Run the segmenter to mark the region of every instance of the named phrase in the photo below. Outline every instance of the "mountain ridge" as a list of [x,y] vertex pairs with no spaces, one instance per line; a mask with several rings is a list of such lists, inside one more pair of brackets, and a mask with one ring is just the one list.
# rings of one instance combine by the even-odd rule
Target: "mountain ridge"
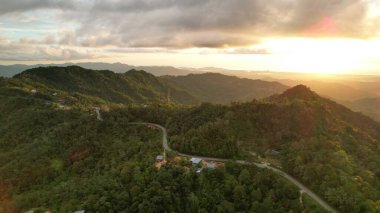
[[[197,104],[204,101],[208,102],[228,104],[234,101],[248,101],[279,93],[286,89],[287,87],[275,82],[267,82],[260,80],[243,79],[232,76],[228,76],[220,74],[193,74],[181,77],[165,76],[161,77],[157,77],[148,72],[134,69],[124,73],[116,73],[106,70],[95,70],[85,69],[78,66],[71,66],[67,67],[43,67],[27,70],[22,73],[15,75],[13,79],[17,79],[24,83],[30,84],[29,87],[41,87],[41,88],[59,90],[72,93],[78,93],[101,98],[107,101],[123,104],[134,103],[152,103],[154,102],[167,103],[169,93],[171,102],[181,104]],[[183,80],[188,83],[186,85]]]
[[210,102],[225,104],[234,101],[248,101],[254,99],[260,99],[274,94],[283,92],[283,91],[289,88],[277,82],[270,82],[257,79],[256,80],[225,75],[218,73],[205,73],[201,74],[191,74],[184,76],[163,76],[159,78],[163,79],[168,84],[174,87],[180,87],[184,89],[195,96],[200,97],[201,101],[205,101],[214,100]]

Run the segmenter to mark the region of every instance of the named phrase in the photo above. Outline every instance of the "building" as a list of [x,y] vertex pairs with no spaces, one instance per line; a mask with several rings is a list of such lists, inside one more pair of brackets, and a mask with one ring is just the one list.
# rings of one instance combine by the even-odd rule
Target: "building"
[[213,164],[215,163],[209,163],[209,161],[206,165],[208,169],[214,169],[217,167]]
[[200,163],[201,161],[202,163],[202,159],[200,158],[193,158],[195,157],[191,158],[191,160],[190,160],[194,166],[195,165],[196,165]]
[[79,210],[74,212],[72,213],[85,213],[85,210]]
[[156,162],[160,162],[164,160],[164,157],[162,155],[158,155],[157,157],[156,155]]
[[37,91],[36,89],[32,89],[31,92],[32,93],[34,94],[38,92]]

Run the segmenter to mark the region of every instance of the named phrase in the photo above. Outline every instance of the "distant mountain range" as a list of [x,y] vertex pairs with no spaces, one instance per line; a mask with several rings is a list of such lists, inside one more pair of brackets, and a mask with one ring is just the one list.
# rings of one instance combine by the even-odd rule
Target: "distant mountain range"
[[361,112],[375,120],[380,122],[380,98],[362,98],[364,99],[359,99],[354,101],[346,102],[342,103],[351,109],[358,112]]
[[244,78],[240,78],[233,76],[229,76],[217,73],[205,73],[203,74],[191,74],[184,76],[163,76],[159,78],[172,87],[181,89],[188,92],[202,101],[225,104],[234,101],[246,101],[254,99],[259,99],[285,91],[288,87],[277,82],[271,82],[260,80],[255,80]]
[[64,67],[73,65],[80,66],[87,69],[98,70],[109,70],[118,73],[124,73],[132,69],[139,70],[143,70],[156,76],[162,76],[166,75],[175,76],[181,76],[190,74],[213,73],[217,73],[251,79],[260,79],[266,81],[276,81],[290,87],[300,84],[308,85],[312,89],[321,95],[327,97],[340,101],[353,101],[359,99],[375,97],[380,96],[380,77],[376,76],[358,75],[329,75],[327,76],[315,74],[295,73],[260,71],[255,71],[233,70],[213,67],[197,68],[180,68],[169,66],[136,66],[120,63],[113,63],[89,62],[87,63],[75,63],[53,64],[21,65],[10,65],[8,66],[0,65],[0,76],[10,77],[28,69],[39,67],[56,66]]
[[20,64],[12,65],[0,65],[0,76],[7,77],[11,77],[28,69],[40,67],[47,67],[51,66],[64,67],[76,65],[87,69],[98,70],[109,70],[118,73],[123,73],[128,71],[132,69],[140,70],[144,70],[156,76],[169,75],[184,75],[192,73],[200,73],[200,71],[182,69],[169,66],[134,66],[126,64],[118,63],[106,63],[96,62],[92,63],[91,62],[87,63],[74,63],[52,64],[47,64],[25,65]]
[[[225,103],[231,101],[237,101],[248,100],[252,98],[260,98],[282,91],[287,87],[276,86],[273,82],[277,82],[288,87],[292,87],[299,84],[303,84],[308,86],[322,96],[327,97],[347,106],[356,111],[359,111],[376,119],[380,120],[378,113],[373,111],[377,106],[376,101],[367,101],[371,99],[376,100],[380,95],[380,77],[376,76],[358,75],[332,75],[326,76],[314,74],[286,73],[277,72],[232,70],[214,67],[196,68],[179,68],[168,66],[135,66],[119,63],[79,63],[49,64],[25,65],[10,65],[8,66],[0,65],[0,76],[10,77],[28,69],[40,67],[56,66],[63,67],[75,65],[88,69],[97,70],[109,70],[118,73],[124,73],[132,69],[139,70],[143,70],[156,76],[173,76],[171,77],[162,77],[161,80],[172,87],[172,93],[175,97],[178,88],[180,90],[185,89],[189,96],[198,96],[188,100],[193,103],[200,101],[207,101],[219,103]],[[255,81],[251,87],[248,79],[263,80],[262,82],[272,82],[272,88],[265,86],[260,90],[259,81]],[[231,81],[224,79],[220,76],[209,73],[219,73],[224,75],[235,76],[246,79],[239,83],[234,81],[238,78],[231,78]],[[215,83],[212,87],[209,85],[212,78],[218,78],[219,82]],[[190,74],[206,74],[202,77],[194,75],[185,76]],[[178,84],[181,84],[183,88],[179,88]],[[221,83],[221,85],[216,84]]]
[[179,77],[169,76],[157,77],[144,71],[131,70],[124,73],[116,73],[105,70],[93,70],[87,69],[77,66],[69,66],[67,67],[42,67],[30,69],[16,75],[10,81],[18,87],[26,88],[33,88],[44,94],[61,93],[75,99],[90,102],[100,102],[104,103],[109,102],[116,104],[136,104],[165,103],[168,101],[180,104],[197,104],[203,102],[207,102],[228,104],[233,101],[248,101],[265,97],[282,92],[288,88],[288,87],[276,82],[268,82],[260,80],[243,79],[241,78],[212,73],[200,74],[193,74]]

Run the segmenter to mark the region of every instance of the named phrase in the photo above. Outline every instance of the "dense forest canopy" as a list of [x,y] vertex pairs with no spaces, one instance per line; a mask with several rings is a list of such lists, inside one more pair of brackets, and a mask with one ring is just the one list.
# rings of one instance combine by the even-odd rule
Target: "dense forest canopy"
[[[15,96],[9,96],[2,93],[0,97],[2,114],[0,121],[5,124],[0,126],[0,184],[2,195],[0,199],[0,212],[18,212],[33,209],[37,211],[51,210],[53,212],[72,212],[83,208],[88,212],[183,212],[184,208],[188,212],[225,212],[248,211],[269,212],[267,211],[286,212],[292,210],[299,213],[303,208],[299,201],[300,194],[294,186],[269,171],[263,171],[255,168],[229,163],[224,167],[213,170],[206,170],[199,175],[192,166],[189,171],[181,164],[170,163],[160,169],[154,167],[155,156],[162,152],[161,132],[153,129],[127,125],[130,120],[146,119],[158,122],[166,120],[154,114],[162,114],[165,110],[154,111],[146,108],[120,109],[102,113],[103,121],[97,121],[93,112],[82,109],[58,110],[46,105],[42,98],[23,93]],[[318,208],[310,204],[311,209]]]
[[192,108],[175,115],[168,124],[168,128],[171,132],[173,146],[183,152],[187,153],[202,154],[207,153],[219,157],[243,156],[250,152],[255,152],[275,162],[285,170],[306,184],[343,212],[372,212],[379,211],[380,197],[380,158],[378,154],[380,150],[380,124],[358,113],[354,113],[346,108],[327,99],[322,98],[304,86],[297,86],[279,95],[273,96],[263,101],[256,101],[244,103],[236,103],[229,107],[207,104]]
[[[128,125],[132,121],[153,122],[164,126],[168,129],[170,147],[184,153],[206,156],[269,162],[297,178],[341,212],[380,212],[380,124],[359,113],[355,113],[332,101],[321,97],[305,86],[297,86],[282,93],[264,99],[226,105],[206,103],[198,105],[188,105],[164,101],[167,85],[155,77],[140,71],[134,71],[116,75],[107,71],[92,71],[76,67],[29,70],[11,79],[0,79],[0,187],[0,212],[18,212],[33,209],[42,211],[48,209],[54,212],[67,212],[84,209],[88,212],[184,212],[236,212],[323,212],[310,198],[300,194],[298,189],[286,180],[270,171],[252,166],[244,166],[231,162],[215,169],[206,169],[201,173],[186,159],[175,161],[176,156],[168,152],[168,163],[159,169],[155,167],[155,156],[162,154],[161,132],[154,128]],[[94,107],[100,106],[103,121],[97,120]],[[185,90],[172,89],[177,92],[193,97],[192,93]]]

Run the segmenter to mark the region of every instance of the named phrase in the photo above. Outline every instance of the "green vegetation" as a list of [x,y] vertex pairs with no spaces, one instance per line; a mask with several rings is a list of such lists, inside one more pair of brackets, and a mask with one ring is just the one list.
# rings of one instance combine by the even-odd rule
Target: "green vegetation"
[[[186,140],[188,134],[197,135],[206,134],[202,127],[212,125],[219,125],[220,136],[226,139],[226,146],[229,142],[229,138],[233,137],[239,152],[253,151],[265,156],[277,159],[284,170],[291,174],[323,197],[330,203],[342,212],[371,212],[380,211],[380,186],[379,182],[380,174],[380,158],[378,154],[380,150],[380,124],[358,113],[354,113],[346,108],[331,101],[320,97],[303,86],[298,86],[280,95],[269,98],[264,101],[257,101],[240,104],[234,104],[230,107],[208,105],[192,108],[179,114],[169,122],[168,127],[173,136],[173,146],[183,152],[198,153],[208,153],[215,156],[221,156],[219,147],[214,147],[207,144],[216,142],[217,136],[204,137],[195,145]],[[272,156],[268,150],[275,150],[279,152],[277,156]],[[178,136],[186,139],[177,140]],[[228,156],[226,151],[224,156]]]
[[160,131],[139,126],[129,126],[128,121],[137,119],[142,114],[146,115],[145,119],[160,121],[165,119],[154,114],[161,114],[165,109],[157,107],[155,112],[149,108],[134,108],[113,110],[103,114],[104,121],[97,121],[95,115],[83,109],[59,110],[45,103],[44,98],[23,92],[10,96],[3,94],[7,92],[17,93],[18,89],[10,89],[0,88],[2,92],[0,96],[2,116],[0,122],[4,124],[0,128],[0,187],[6,196],[0,196],[0,212],[19,212],[32,209],[39,210],[50,210],[54,212],[70,212],[84,208],[87,212],[182,212],[243,212],[251,211],[258,212],[301,212],[298,190],[290,184],[268,171],[259,170],[253,167],[244,167],[229,163],[215,170],[206,170],[198,175],[193,167],[188,171],[180,165],[169,164],[158,170],[153,165],[156,155],[162,152]]
[[[51,209],[55,212],[67,212],[79,209],[85,209],[90,212],[100,211],[121,212],[180,212],[185,209],[189,212],[292,212],[303,212],[299,192],[294,186],[269,171],[232,164],[213,170],[206,170],[198,175],[193,168],[187,169],[175,163],[170,163],[157,170],[153,165],[156,155],[162,152],[159,130],[128,126],[128,121],[142,121],[158,123],[167,127],[171,146],[178,151],[200,155],[241,159],[253,151],[264,158],[275,160],[282,169],[296,178],[322,197],[341,212],[380,212],[380,124],[359,113],[355,113],[332,101],[322,98],[304,86],[297,86],[283,93],[259,101],[255,100],[243,103],[233,103],[229,106],[209,104],[190,106],[164,103],[167,84],[144,72],[132,71],[125,74],[114,74],[107,71],[91,71],[76,67],[63,68],[49,68],[30,70],[10,79],[0,79],[0,177],[0,206],[4,206],[0,211],[11,212],[12,208],[23,211],[33,208]],[[321,212],[306,196],[303,200],[305,211]],[[97,121],[93,108],[94,104],[108,110],[102,110],[103,121]],[[193,92],[169,87],[194,98]]]
[[191,75],[179,77],[172,77],[166,76],[158,78],[144,71],[131,70],[122,74],[109,71],[98,71],[86,69],[76,66],[71,66],[67,67],[41,67],[28,70],[16,75],[9,81],[14,86],[29,90],[35,89],[41,93],[50,96],[56,92],[61,98],[66,98],[66,104],[74,105],[113,105],[117,104],[132,105],[167,103],[167,95],[170,94],[170,102],[173,104],[198,104],[202,101],[207,101],[215,103],[228,103],[232,101],[243,100],[250,100],[267,96],[284,91],[287,87],[275,82],[268,82],[257,80],[243,79],[231,76],[227,76],[219,74],[213,74]]
[[306,194],[302,194],[302,200],[304,208],[306,213],[329,213],[317,203],[309,196]]
[[[132,70],[124,74],[117,74],[110,71],[97,71],[85,69],[77,66],[72,66],[68,67],[43,67],[31,69],[17,75],[12,79],[11,83],[20,87],[32,89],[36,89],[42,93],[48,94],[57,93],[74,98],[75,102],[103,104],[107,103],[122,104],[141,104],[162,103],[166,102],[166,96],[169,88],[152,75],[143,71],[138,71]],[[184,103],[196,103],[195,99],[186,93],[172,88],[172,93],[173,101],[176,102],[178,96],[178,101],[184,101]]]

